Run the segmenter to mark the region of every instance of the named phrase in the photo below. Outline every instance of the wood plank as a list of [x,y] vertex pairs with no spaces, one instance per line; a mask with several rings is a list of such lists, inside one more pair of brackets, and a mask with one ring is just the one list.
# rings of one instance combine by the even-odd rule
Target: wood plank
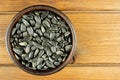
[[25,80],[39,80],[37,79],[44,80],[49,80],[47,79],[52,80],[120,80],[120,75],[119,77],[120,71],[119,67],[67,67],[57,73],[51,75],[45,76],[37,76],[29,74],[21,70],[17,67],[0,67],[0,76],[1,80],[20,80],[18,79]]
[[[80,12],[76,12],[78,13],[72,12],[65,12],[65,14],[69,17],[73,24],[76,32],[77,38],[77,48],[76,52],[77,56],[76,63],[84,63],[82,64],[89,63],[120,63],[120,53],[119,55],[120,49],[120,14],[114,12],[112,13],[92,13],[84,12],[86,13]],[[10,22],[10,21],[15,14],[14,13],[11,13],[7,14],[1,14],[0,17],[0,51],[0,64],[11,64],[13,63],[10,59],[7,53],[5,45],[5,35],[7,27]]]
[[3,0],[5,1],[1,1],[0,6],[0,12],[5,11],[11,11],[9,12],[14,11],[20,11],[22,9],[32,5],[49,5],[57,8],[61,10],[74,11],[72,10],[76,11],[80,11],[78,10],[84,11],[89,10],[87,11],[94,10],[99,10],[97,11],[101,10],[105,11],[104,10],[112,11],[110,10],[120,10],[119,4],[120,0],[103,0],[105,1],[97,0],[76,0],[78,1],[70,0],[33,0],[35,1],[27,0]]

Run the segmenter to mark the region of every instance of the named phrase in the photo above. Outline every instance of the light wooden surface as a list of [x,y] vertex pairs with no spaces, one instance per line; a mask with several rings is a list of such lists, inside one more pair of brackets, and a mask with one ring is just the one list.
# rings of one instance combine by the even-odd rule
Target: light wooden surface
[[[5,0],[1,0],[0,5],[0,80],[51,80],[120,80],[120,29],[120,0]],[[45,5],[49,5],[61,10],[69,17],[74,26],[76,32],[77,38],[77,51],[76,49],[77,58],[74,64],[70,64],[65,68],[57,73],[47,76],[37,76],[29,74],[23,71],[14,65],[13,61],[10,58],[6,49],[5,42],[5,36],[7,27],[9,24],[11,20],[15,15],[19,11],[26,7],[33,5],[41,5],[39,4]]]

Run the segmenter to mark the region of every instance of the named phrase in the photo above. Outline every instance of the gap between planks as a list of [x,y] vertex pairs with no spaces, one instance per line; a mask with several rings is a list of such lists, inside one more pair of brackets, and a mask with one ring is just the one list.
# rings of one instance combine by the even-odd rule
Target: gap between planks
[[[64,13],[74,13],[72,14],[77,13],[101,13],[99,14],[103,13],[107,13],[108,14],[109,13],[110,14],[114,13],[112,14],[120,14],[120,11],[116,11],[112,10],[114,11],[107,10],[105,11],[61,11]],[[20,11],[2,11],[4,12],[0,12],[0,15],[7,15],[12,14],[16,14]]]

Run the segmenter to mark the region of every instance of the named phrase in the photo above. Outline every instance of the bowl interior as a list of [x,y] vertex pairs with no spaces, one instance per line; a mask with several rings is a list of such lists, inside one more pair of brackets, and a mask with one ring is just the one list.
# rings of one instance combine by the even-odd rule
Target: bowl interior
[[[65,14],[64,14],[60,11],[52,7],[43,5],[35,5],[37,6],[32,6],[24,9],[24,10],[21,11],[17,14],[16,15],[12,20],[8,28],[6,38],[6,45],[9,53],[15,64],[23,70],[32,74],[41,75],[46,75],[54,73],[60,70],[66,66],[72,58],[73,58],[76,46],[76,37],[75,32],[73,26],[70,21]],[[26,67],[21,64],[16,58],[13,51],[12,50],[11,43],[10,45],[11,32],[14,26],[17,22],[22,16],[23,15],[31,11],[32,11],[35,10],[47,10],[54,13],[58,15],[65,20],[71,31],[72,35],[72,46],[73,44],[72,49],[65,61],[60,65],[57,67],[53,69],[47,70],[42,70],[44,71],[40,70],[33,70]]]

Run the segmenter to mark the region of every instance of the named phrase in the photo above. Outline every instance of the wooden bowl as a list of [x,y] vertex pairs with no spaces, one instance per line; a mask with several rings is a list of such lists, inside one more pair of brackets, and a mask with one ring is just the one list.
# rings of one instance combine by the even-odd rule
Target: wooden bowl
[[[6,36],[6,46],[9,53],[9,54],[16,65],[23,70],[29,73],[37,75],[48,75],[59,71],[64,68],[67,64],[69,64],[71,60],[73,60],[76,47],[76,35],[74,29],[74,28],[71,22],[66,15],[59,10],[49,6],[43,5],[34,5],[36,6],[32,6],[24,9],[18,13],[16,15],[12,20],[8,27],[7,33]],[[73,45],[72,49],[70,53],[64,62],[60,65],[54,69],[46,70],[45,71],[39,70],[33,70],[28,68],[24,66],[17,60],[13,51],[12,52],[12,47],[10,43],[11,33],[12,30],[14,26],[17,22],[22,16],[23,15],[26,13],[27,13],[31,11],[32,11],[34,10],[47,10],[52,12],[58,15],[64,19],[70,28],[70,29],[72,33],[72,45]]]

